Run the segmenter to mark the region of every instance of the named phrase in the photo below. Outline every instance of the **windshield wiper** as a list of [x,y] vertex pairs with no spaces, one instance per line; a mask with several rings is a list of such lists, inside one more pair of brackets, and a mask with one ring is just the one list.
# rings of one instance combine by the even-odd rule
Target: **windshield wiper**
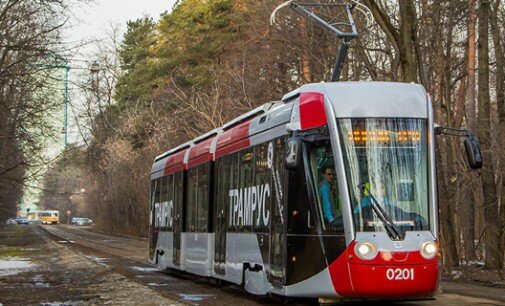
[[400,229],[397,226],[389,215],[385,210],[379,203],[375,197],[368,189],[364,184],[359,184],[358,186],[362,191],[366,190],[371,199],[370,203],[372,208],[376,214],[378,218],[382,221],[387,232],[390,237],[395,240],[404,240],[404,235]]

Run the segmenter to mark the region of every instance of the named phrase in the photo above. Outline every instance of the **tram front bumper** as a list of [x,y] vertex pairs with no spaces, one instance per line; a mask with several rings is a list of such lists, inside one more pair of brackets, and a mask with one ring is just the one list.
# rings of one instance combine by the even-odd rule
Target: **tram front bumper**
[[438,263],[433,264],[417,265],[368,265],[349,263],[348,265],[354,296],[376,298],[400,298],[431,297],[437,292],[439,278],[438,276],[439,268]]
[[328,267],[334,290],[338,297],[353,299],[408,299],[433,297],[437,291],[439,282],[439,267],[438,256],[430,259],[423,258],[419,251],[395,252],[379,251],[375,258],[368,260],[360,259],[354,251],[354,242]]

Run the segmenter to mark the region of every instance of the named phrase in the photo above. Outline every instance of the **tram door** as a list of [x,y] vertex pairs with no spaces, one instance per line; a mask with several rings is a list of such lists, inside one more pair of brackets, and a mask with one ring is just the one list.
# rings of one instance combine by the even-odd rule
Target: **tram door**
[[269,145],[269,151],[271,151],[273,146],[273,154],[269,154],[269,158],[273,158],[272,169],[272,194],[271,211],[273,212],[271,221],[270,230],[271,235],[270,244],[269,260],[270,264],[270,282],[274,285],[282,286],[284,277],[284,265],[283,261],[284,257],[284,245],[285,241],[284,236],[284,224],[285,222],[283,214],[284,210],[284,167],[283,161],[284,143],[284,139],[278,139]]
[[225,201],[224,192],[226,186],[224,186],[227,182],[225,174],[229,174],[229,170],[225,170],[223,166],[224,159],[229,159],[229,156],[225,156],[216,162],[215,166],[216,180],[216,193],[214,211],[215,244],[214,265],[214,270],[216,274],[223,275],[225,274],[226,258],[226,237],[227,215],[226,205],[228,201]]
[[157,243],[158,238],[159,228],[157,228],[157,206],[156,201],[158,184],[158,180],[153,180],[151,184],[151,200],[150,223],[150,230],[149,234],[150,239],[149,248],[149,258],[154,261],[155,259],[155,254]]
[[179,266],[180,264],[180,255],[181,235],[182,219],[183,221],[182,214],[183,188],[183,176],[182,172],[179,172],[174,175],[175,179],[174,186],[175,184],[174,193],[173,221],[173,264]]
[[283,250],[284,246],[283,235],[283,224],[281,223],[281,219],[278,207],[275,202],[273,204],[273,210],[274,214],[272,220],[271,228],[270,251],[270,281],[274,284],[282,285],[283,275],[284,277],[283,260]]

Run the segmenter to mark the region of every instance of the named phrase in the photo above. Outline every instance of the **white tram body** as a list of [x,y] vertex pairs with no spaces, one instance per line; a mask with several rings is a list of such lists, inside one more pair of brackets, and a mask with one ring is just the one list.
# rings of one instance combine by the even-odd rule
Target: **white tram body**
[[[156,157],[151,172],[150,239],[149,260],[162,269],[174,269],[239,284],[252,294],[272,294],[295,297],[343,298],[347,299],[370,298],[406,299],[432,297],[437,290],[439,277],[437,199],[434,147],[434,122],[430,98],[422,86],[414,84],[374,82],[345,82],[308,84],[285,96],[282,101],[268,103],[227,123],[223,126]],[[328,209],[321,196],[321,170],[329,167],[335,171],[337,181],[332,181],[333,210],[336,217],[329,224],[326,215]],[[288,144],[291,137],[302,139],[301,164],[297,169],[287,169],[285,163],[292,149]],[[373,212],[378,206],[388,218],[380,218]]]

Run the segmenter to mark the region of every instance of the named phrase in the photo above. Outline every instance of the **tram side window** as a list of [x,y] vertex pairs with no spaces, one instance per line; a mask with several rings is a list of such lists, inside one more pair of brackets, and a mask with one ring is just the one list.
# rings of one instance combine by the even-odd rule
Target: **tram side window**
[[159,226],[161,230],[166,230],[166,212],[167,192],[166,188],[167,182],[167,177],[163,177],[161,178],[160,179],[160,187],[159,185],[160,193],[160,198],[159,202],[160,208],[159,207],[160,213],[159,222]]
[[235,197],[231,194],[238,189],[238,153],[234,153],[224,157],[223,156],[224,177],[224,185],[223,196],[228,206],[229,212],[227,224],[228,231],[235,231],[236,226],[237,222],[236,211],[234,210],[235,204]]
[[183,198],[183,174],[182,172],[178,172],[174,174],[174,193],[173,214],[174,218],[177,218],[176,221],[179,222],[180,214],[179,216],[181,210]]
[[166,189],[165,196],[166,201],[165,226],[166,230],[172,230],[173,207],[174,195],[174,174],[172,174],[167,177],[167,181],[165,185],[165,191]]
[[198,175],[198,171],[197,167],[192,169],[188,170],[188,178],[186,214],[186,227],[187,232],[196,232],[197,207],[197,197]]
[[246,232],[251,231],[253,222],[251,192],[254,180],[254,173],[253,169],[254,161],[254,148],[249,148],[239,152],[240,166],[240,173],[238,193],[238,210],[236,218],[239,231]]
[[335,170],[331,145],[329,139],[324,139],[312,143],[309,148],[310,164],[314,183],[317,184],[315,190],[317,194],[318,204],[318,218],[322,224],[323,232],[327,234],[343,233],[342,208],[342,201],[338,187],[338,183]]
[[215,161],[215,173],[214,178],[215,176],[214,185],[214,201],[217,205],[214,205],[214,221],[213,219],[214,224],[217,224],[217,219],[219,215],[220,206],[223,200],[223,180],[224,174],[222,173],[224,169],[223,168],[223,158],[220,158]]
[[197,207],[196,209],[197,213],[197,217],[196,232],[207,232],[208,228],[208,221],[209,199],[209,168],[210,168],[208,164],[198,166],[197,194]]
[[230,181],[230,177],[231,173],[230,168],[232,167],[231,160],[230,156],[222,156],[222,171],[221,169],[222,176],[222,187],[219,191],[221,194],[220,198],[224,202],[224,206],[228,208],[228,215],[226,215],[226,228],[231,230],[232,224],[232,216],[231,216],[233,209],[233,203],[229,194],[231,188]]
[[284,138],[278,138],[274,143],[274,150],[273,155],[274,161],[272,169],[273,193],[275,199],[274,201],[275,209],[274,209],[276,217],[280,217],[282,222],[283,215],[284,195],[284,173],[285,169],[283,161],[284,161]]
[[269,221],[270,217],[271,189],[272,184],[271,180],[272,176],[268,167],[268,142],[255,147],[255,185],[257,189],[257,195],[256,208],[253,215],[253,223],[256,232],[268,232]]
[[156,184],[154,180],[150,182],[152,183],[151,184],[150,207],[150,225],[152,226],[154,225],[154,221],[155,215],[154,216],[155,198],[155,190]]
[[161,180],[159,177],[157,180],[156,178],[155,189],[155,193],[154,202],[156,215],[155,218],[155,228],[159,228],[160,226],[160,204],[161,190],[160,186]]

